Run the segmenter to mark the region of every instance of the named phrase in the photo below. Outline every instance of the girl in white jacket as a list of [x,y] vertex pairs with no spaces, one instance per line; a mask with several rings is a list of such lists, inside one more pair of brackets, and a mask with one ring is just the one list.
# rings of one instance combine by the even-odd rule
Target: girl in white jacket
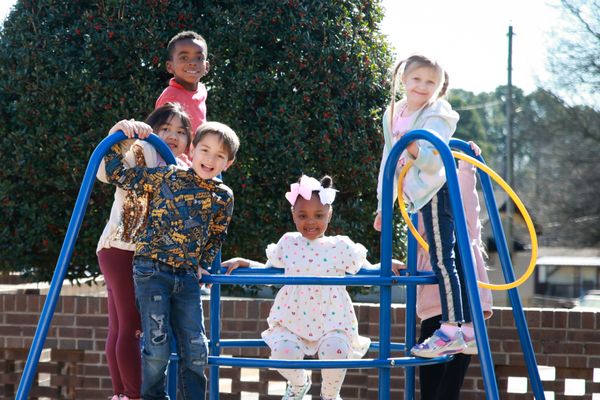
[[[423,225],[428,238],[431,266],[437,278],[441,304],[441,327],[422,343],[415,345],[410,352],[416,356],[431,358],[443,355],[460,353],[475,343],[473,328],[467,325],[461,330],[460,326],[469,316],[468,305],[463,302],[462,290],[455,260],[454,248],[455,244],[454,221],[450,203],[444,167],[439,153],[431,143],[425,140],[418,140],[410,143],[400,157],[398,171],[410,160],[412,164],[404,180],[402,191],[409,212],[420,211],[423,217]],[[383,118],[385,143],[378,183],[378,209],[374,224],[375,229],[381,230],[381,193],[383,169],[392,146],[406,133],[415,129],[428,129],[448,143],[456,128],[459,116],[442,97],[448,88],[448,75],[437,62],[421,55],[413,55],[397,65],[393,74],[391,103]],[[403,83],[405,95],[400,101],[396,101],[397,80]]]
[[[138,234],[143,232],[146,225],[148,209],[147,197],[117,187],[109,219],[99,240],[97,248],[97,255],[100,269],[104,276],[108,294],[109,324],[105,350],[114,393],[112,400],[140,399],[141,381],[141,361],[139,337],[141,330],[141,323],[135,300],[132,262]],[[191,142],[191,125],[188,117],[178,103],[168,103],[153,111],[148,117],[145,123],[132,120],[121,120],[110,129],[109,135],[121,129],[129,137],[138,132],[141,139],[148,135],[142,132],[153,131],[165,141],[177,158],[178,165],[185,169],[189,165],[179,157],[184,157]],[[127,139],[120,143],[127,167],[140,166],[155,167],[166,164],[151,144],[142,140]],[[103,160],[96,175],[99,180],[108,183]]]

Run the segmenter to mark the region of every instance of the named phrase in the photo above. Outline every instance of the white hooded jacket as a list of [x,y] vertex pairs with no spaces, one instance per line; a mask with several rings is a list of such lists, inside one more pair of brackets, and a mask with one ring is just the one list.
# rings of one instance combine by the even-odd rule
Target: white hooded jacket
[[[419,210],[432,199],[446,181],[446,176],[441,157],[435,147],[427,140],[417,140],[420,148],[418,156],[415,160],[405,149],[400,157],[412,161],[413,163],[404,179],[403,186],[404,199],[408,202],[407,211],[413,213]],[[418,111],[409,130],[420,129],[430,129],[447,144],[455,131],[459,116],[451,107],[449,103],[443,99],[439,99]],[[378,207],[377,211],[381,212],[382,196],[382,184],[384,167],[388,156],[395,142],[391,129],[390,112],[389,107],[384,114],[383,121],[383,130],[385,142],[380,168],[377,187]],[[394,187],[393,201],[397,199],[397,181],[401,169],[397,167],[393,183]],[[396,103],[395,113],[399,113],[406,102],[404,99]]]

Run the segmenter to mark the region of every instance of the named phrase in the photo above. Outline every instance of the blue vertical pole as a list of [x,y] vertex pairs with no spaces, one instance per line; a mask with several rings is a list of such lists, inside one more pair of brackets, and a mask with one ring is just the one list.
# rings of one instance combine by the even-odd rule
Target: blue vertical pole
[[[479,170],[479,175],[490,222],[504,276],[505,282],[514,282],[516,279],[511,261],[510,253],[506,241],[494,194],[491,180],[488,174],[483,171]],[[535,398],[542,400],[546,398],[545,397],[529,332],[521,301],[516,287],[508,291],[509,298],[511,302],[515,323],[519,336],[521,345]],[[452,147],[457,148],[485,164],[483,157],[479,156],[475,157],[469,145],[461,140],[453,139],[450,143]]]
[[[405,343],[406,347],[405,352],[405,356],[411,356],[410,351],[412,347],[416,342],[416,287],[413,283],[406,286],[405,335]],[[417,255],[418,245],[415,238],[410,231],[407,234],[408,238],[407,259],[407,270],[409,276],[416,276],[417,272]],[[415,378],[416,372],[415,367],[410,366],[405,368],[405,400],[413,400],[415,396]],[[418,214],[413,214],[411,218],[414,226],[418,228]]]
[[[210,346],[209,350],[211,356],[220,356],[220,292],[221,284],[216,284],[211,287],[210,294]],[[219,400],[219,365],[210,365],[210,373],[209,398],[212,400]],[[212,269],[211,274],[220,274],[221,258],[221,253],[219,252],[212,265]]]
[[[398,146],[394,146],[391,150],[384,168],[382,191],[382,224],[380,246],[380,263],[381,261],[380,274],[381,277],[391,277],[391,271],[392,250],[393,192],[393,181],[395,173],[396,164],[401,152]],[[391,353],[390,349],[391,337],[391,286],[385,285],[380,287],[380,332],[379,339],[380,343],[379,354],[379,359],[389,359]],[[391,373],[390,368],[385,368],[379,367],[379,400],[389,400],[391,381]]]
[[[217,284],[211,287],[210,294],[210,341],[209,354],[212,356],[220,356],[220,336],[221,332],[220,319],[221,312],[220,307],[220,293],[221,285]],[[210,374],[209,391],[209,398],[212,400],[219,400],[219,382],[220,370],[218,365],[213,365],[209,367]],[[221,262],[221,252],[219,252],[213,261],[211,268],[211,274],[220,274]],[[222,179],[222,174],[218,177]]]
[[[100,162],[111,146],[127,138],[122,131],[118,131],[103,140],[92,153],[85,172],[80,189],[67,230],[44,305],[41,314],[16,394],[15,400],[26,400],[33,381],[41,353],[56,306],[72,254],[79,230],[85,214]],[[157,136],[153,134],[146,140],[156,147],[159,152],[169,164],[175,164],[175,159],[169,147]]]

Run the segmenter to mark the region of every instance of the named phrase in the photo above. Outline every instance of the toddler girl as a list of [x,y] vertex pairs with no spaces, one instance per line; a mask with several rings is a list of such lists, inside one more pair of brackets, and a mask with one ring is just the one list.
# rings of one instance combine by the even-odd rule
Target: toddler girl
[[[269,328],[261,334],[271,351],[272,358],[295,360],[317,354],[320,359],[342,359],[362,357],[369,349],[370,339],[358,335],[358,324],[350,298],[344,286],[294,285],[285,285],[278,292],[268,318]],[[366,258],[367,252],[366,248],[345,236],[324,236],[332,216],[332,205],[337,191],[332,188],[332,179],[327,175],[320,181],[303,175],[299,182],[293,184],[285,196],[292,206],[292,217],[298,231],[285,233],[277,244],[271,244],[266,248],[267,263],[263,264],[242,258],[235,258],[222,263],[228,267],[228,273],[238,267],[270,267],[285,268],[285,276],[343,276],[347,273],[355,274],[364,266],[373,268]],[[280,373],[287,379],[287,387],[283,399],[302,399],[312,384],[306,370],[280,369]],[[346,369],[322,369],[321,399],[341,399],[339,393],[346,373]]]

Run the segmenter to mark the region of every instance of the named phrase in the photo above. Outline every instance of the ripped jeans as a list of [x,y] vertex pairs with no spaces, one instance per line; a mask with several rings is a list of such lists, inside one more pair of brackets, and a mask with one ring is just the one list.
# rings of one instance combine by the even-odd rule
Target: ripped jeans
[[179,388],[183,399],[204,399],[206,390],[206,377],[203,371],[207,363],[208,350],[197,273],[188,268],[176,269],[162,262],[141,257],[135,257],[133,265],[136,300],[140,313],[143,333],[142,344],[142,398],[146,400],[167,400],[165,371],[169,362],[171,335],[175,337],[178,347],[178,353],[180,357],[178,375],[180,381]]

